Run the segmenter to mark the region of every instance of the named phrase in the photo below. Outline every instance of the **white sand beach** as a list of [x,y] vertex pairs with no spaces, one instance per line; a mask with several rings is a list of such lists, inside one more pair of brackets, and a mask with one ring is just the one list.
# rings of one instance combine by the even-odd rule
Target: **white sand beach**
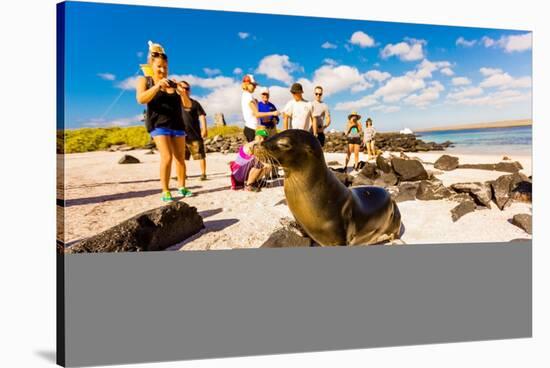
[[[159,153],[147,155],[145,150],[135,150],[128,153],[138,158],[142,163],[122,165],[117,163],[123,152],[94,152],[65,155],[65,242],[69,245],[79,240],[96,234],[141,212],[161,206],[159,174]],[[205,229],[170,249],[192,250],[254,248],[261,246],[274,231],[281,226],[280,219],[293,217],[286,204],[282,186],[274,186],[257,193],[230,190],[228,163],[234,158],[234,154],[213,153],[207,155],[208,181],[200,181],[198,162],[188,161],[188,188],[197,196],[180,199],[195,207],[204,219]],[[450,211],[458,203],[446,200],[422,201],[416,200],[398,203],[405,229],[401,240],[408,244],[510,241],[514,239],[528,239],[532,236],[509,222],[514,214],[531,213],[532,204],[528,203],[514,203],[502,212],[497,208],[477,210],[462,217],[456,222],[452,221]],[[473,169],[458,169],[436,175],[447,186],[454,183],[491,180],[508,173]],[[460,163],[499,163],[504,155],[472,154],[459,154]],[[427,170],[433,170],[433,164],[444,152],[409,153],[408,156],[421,158]],[[522,172],[529,176],[532,169],[530,156],[508,156],[524,166]],[[340,153],[326,153],[326,160],[343,163],[345,155]],[[360,159],[366,160],[366,155],[361,154]],[[173,181],[174,190],[177,182]]]

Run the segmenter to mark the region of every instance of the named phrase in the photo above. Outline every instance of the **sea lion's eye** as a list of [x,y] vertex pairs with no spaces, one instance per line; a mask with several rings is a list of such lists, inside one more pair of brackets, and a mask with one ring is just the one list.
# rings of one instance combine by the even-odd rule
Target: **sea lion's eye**
[[290,150],[291,148],[291,146],[289,142],[285,139],[283,140],[279,140],[277,143],[277,145],[280,149],[285,150]]

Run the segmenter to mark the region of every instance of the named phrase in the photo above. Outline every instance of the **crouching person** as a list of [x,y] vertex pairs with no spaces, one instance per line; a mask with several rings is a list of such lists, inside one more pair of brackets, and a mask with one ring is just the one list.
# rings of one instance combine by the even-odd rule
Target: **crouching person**
[[256,192],[260,191],[263,180],[271,171],[271,166],[261,162],[253,154],[253,147],[267,138],[268,134],[266,130],[260,129],[255,132],[255,140],[251,142],[247,143],[240,147],[236,157],[234,161],[230,162],[232,189],[241,189],[244,185],[244,190],[249,191]]

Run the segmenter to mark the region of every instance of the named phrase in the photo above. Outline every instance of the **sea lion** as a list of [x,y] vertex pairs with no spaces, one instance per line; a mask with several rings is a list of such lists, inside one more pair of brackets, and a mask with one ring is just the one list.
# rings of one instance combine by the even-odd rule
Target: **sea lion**
[[288,206],[297,221],[311,238],[323,246],[375,244],[399,238],[401,225],[401,217],[398,207],[384,188],[369,186],[361,186],[348,188],[340,182],[326,165],[322,149],[317,139],[308,131],[291,129],[280,133],[255,146],[254,153],[262,162],[279,164],[285,172],[284,190]]

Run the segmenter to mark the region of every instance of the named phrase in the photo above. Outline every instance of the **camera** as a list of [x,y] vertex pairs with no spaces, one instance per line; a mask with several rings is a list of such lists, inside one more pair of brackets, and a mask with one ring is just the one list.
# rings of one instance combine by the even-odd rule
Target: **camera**
[[168,84],[170,88],[177,88],[177,83],[171,80],[168,80]]

